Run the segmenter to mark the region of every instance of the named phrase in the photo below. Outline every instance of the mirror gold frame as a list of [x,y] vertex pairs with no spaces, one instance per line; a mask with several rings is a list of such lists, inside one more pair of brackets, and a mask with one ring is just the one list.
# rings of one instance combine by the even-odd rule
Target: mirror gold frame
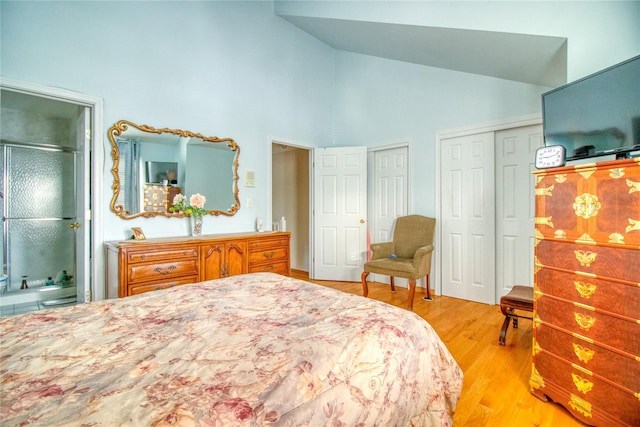
[[146,125],[138,125],[126,120],[121,120],[108,129],[108,135],[111,145],[111,156],[113,160],[113,166],[111,170],[114,181],[112,186],[113,194],[110,205],[111,211],[123,219],[131,219],[139,217],[144,217],[146,218],[160,216],[171,217],[184,217],[189,216],[182,212],[161,212],[145,211],[132,213],[121,204],[116,204],[120,191],[121,185],[118,171],[118,167],[120,162],[120,154],[116,139],[131,127],[141,132],[153,134],[161,134],[166,133],[188,138],[199,138],[204,141],[216,144],[226,144],[235,155],[233,160],[232,169],[232,195],[235,201],[226,211],[215,209],[211,209],[206,213],[216,216],[222,215],[227,216],[232,216],[236,214],[240,207],[238,183],[239,179],[238,172],[239,158],[240,148],[232,138],[219,138],[215,136],[206,137],[199,133],[195,133],[187,130],[163,128],[159,129]]

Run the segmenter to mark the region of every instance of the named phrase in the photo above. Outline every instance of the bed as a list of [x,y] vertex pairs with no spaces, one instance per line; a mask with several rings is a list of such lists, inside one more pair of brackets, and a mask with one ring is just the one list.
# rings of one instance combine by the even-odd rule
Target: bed
[[262,426],[450,426],[462,385],[462,371],[430,325],[413,312],[297,279],[269,273],[256,273],[197,283],[129,297],[19,315],[0,319],[2,337],[0,361],[1,425],[86,426]]

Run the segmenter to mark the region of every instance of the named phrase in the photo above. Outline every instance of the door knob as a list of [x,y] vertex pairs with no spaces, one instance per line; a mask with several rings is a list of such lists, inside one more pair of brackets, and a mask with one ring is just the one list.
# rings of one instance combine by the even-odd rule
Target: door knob
[[364,224],[365,223],[365,219],[361,218],[360,221],[361,224]]
[[73,229],[78,229],[80,226],[80,224],[76,222],[77,223],[74,223],[70,224],[70,228]]

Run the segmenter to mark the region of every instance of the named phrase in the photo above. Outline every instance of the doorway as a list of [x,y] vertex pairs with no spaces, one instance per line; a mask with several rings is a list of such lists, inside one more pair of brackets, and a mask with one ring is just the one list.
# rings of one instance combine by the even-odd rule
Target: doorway
[[[91,199],[102,193],[95,191],[91,168],[102,156],[92,158],[92,133],[95,129],[96,109],[101,109],[101,99],[74,94],[69,100],[66,90],[37,87],[30,84],[2,79],[0,151],[3,230],[3,242],[0,255],[3,261],[3,287],[0,301],[1,315],[8,315],[68,305],[91,300],[92,296],[95,261],[93,245],[102,244],[101,236],[94,236],[91,210],[97,204]],[[103,139],[93,138],[96,143]]]
[[[291,268],[307,274],[312,279],[325,280],[358,281],[361,273],[366,251],[366,147],[307,148],[272,139],[271,176],[271,214],[273,225],[265,229],[273,229],[284,215],[286,222],[286,231],[291,232]],[[316,210],[315,215],[311,214],[312,205]],[[313,161],[320,167],[312,168]]]
[[[271,213],[272,223],[279,223],[281,218],[285,218],[286,226],[286,231],[291,232],[290,253],[291,269],[309,273],[310,269],[310,183],[309,179],[310,167],[310,149],[300,147],[277,141],[272,141],[272,167],[271,192],[272,196]],[[274,229],[273,224],[266,224],[265,229]]]

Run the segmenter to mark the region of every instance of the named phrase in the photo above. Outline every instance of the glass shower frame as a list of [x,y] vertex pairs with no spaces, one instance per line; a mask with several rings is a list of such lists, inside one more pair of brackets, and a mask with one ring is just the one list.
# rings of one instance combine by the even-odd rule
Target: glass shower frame
[[[3,273],[8,276],[6,292],[0,295],[2,315],[7,314],[6,307],[37,303],[40,308],[89,299],[87,277],[91,267],[90,242],[90,162],[91,108],[75,103],[25,93],[7,92],[3,89],[3,129],[0,144],[0,181],[3,239],[2,247]],[[52,117],[45,117],[32,112],[19,111],[23,100],[28,98],[33,102],[54,105]],[[36,116],[15,125],[13,116]],[[27,276],[28,290],[22,289],[22,276]],[[64,118],[56,117],[61,110],[65,110]],[[9,98],[18,105],[14,110]],[[24,126],[24,130],[10,128]],[[75,286],[80,279],[80,286]]]

